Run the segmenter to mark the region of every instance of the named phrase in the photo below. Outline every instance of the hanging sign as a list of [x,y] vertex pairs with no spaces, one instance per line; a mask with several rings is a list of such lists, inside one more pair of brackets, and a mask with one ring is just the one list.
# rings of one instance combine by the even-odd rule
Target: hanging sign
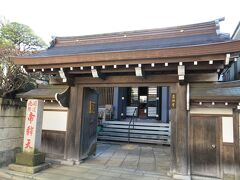
[[171,93],[171,108],[174,109],[176,108],[176,93]]

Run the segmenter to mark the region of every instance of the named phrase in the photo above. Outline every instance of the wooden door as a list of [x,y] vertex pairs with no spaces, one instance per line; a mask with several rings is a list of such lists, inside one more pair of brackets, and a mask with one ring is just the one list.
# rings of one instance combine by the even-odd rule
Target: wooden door
[[83,159],[91,155],[96,153],[97,133],[97,126],[98,106],[98,95],[96,91],[90,88],[84,88],[83,95],[83,110],[82,121],[81,134],[80,153],[80,159]]
[[219,124],[218,117],[212,116],[192,116],[191,119],[190,125],[191,151],[191,171],[192,175],[206,176],[213,177],[220,177],[220,145],[219,128]]

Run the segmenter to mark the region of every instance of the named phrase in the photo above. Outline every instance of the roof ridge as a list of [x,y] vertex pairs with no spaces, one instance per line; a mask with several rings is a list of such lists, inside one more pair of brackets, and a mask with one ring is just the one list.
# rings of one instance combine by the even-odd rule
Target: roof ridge
[[218,21],[214,20],[216,21],[212,21],[201,23],[186,25],[170,27],[154,29],[141,30],[131,31],[127,31],[111,33],[100,34],[81,36],[59,37],[57,37],[52,41],[51,46],[52,47],[79,45],[94,44],[103,43],[116,42],[131,41],[151,39],[162,38],[166,38],[181,37],[194,35],[213,34],[219,35],[218,30],[219,32],[219,26]]
[[142,33],[147,32],[145,33],[152,32],[156,32],[163,31],[165,30],[169,32],[169,31],[177,29],[185,28],[190,27],[188,28],[196,26],[195,28],[198,28],[202,26],[202,27],[206,27],[211,25],[215,25],[216,27],[216,22],[214,19],[213,21],[209,21],[205,22],[197,23],[188,24],[175,26],[171,26],[159,28],[154,28],[139,30],[121,31],[108,33],[92,34],[76,36],[57,36],[54,38],[59,39],[63,39],[76,38],[80,38],[84,37],[88,38],[89,37],[102,36],[117,35],[127,33]]

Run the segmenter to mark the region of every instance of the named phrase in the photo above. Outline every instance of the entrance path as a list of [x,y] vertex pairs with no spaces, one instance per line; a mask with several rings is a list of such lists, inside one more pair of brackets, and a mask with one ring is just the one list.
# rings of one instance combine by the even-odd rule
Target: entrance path
[[99,143],[97,150],[97,155],[86,160],[84,164],[90,165],[92,164],[101,166],[107,168],[112,168],[114,167],[122,169],[130,169],[136,171],[151,172],[158,173],[161,175],[166,176],[169,171],[171,159],[170,154],[170,146],[153,145],[131,144],[111,144]]
[[170,148],[167,146],[161,146],[133,144],[120,144],[98,143],[97,152],[96,156],[89,157],[89,158],[79,165],[72,166],[54,165],[50,168],[39,173],[33,175],[29,175],[22,173],[10,171],[5,168],[0,169],[0,178],[1,180],[1,174],[3,178],[10,179],[21,179],[58,180],[99,180],[165,180],[169,180],[173,179],[167,176],[169,170],[170,164]]

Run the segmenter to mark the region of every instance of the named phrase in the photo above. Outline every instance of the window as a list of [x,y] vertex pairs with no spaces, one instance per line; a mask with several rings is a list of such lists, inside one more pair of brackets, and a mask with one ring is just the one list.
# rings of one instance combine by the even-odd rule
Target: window
[[138,88],[128,88],[128,100],[127,105],[130,106],[138,106]]
[[157,103],[156,105],[157,91],[157,87],[149,87],[148,90],[148,107],[156,107]]

